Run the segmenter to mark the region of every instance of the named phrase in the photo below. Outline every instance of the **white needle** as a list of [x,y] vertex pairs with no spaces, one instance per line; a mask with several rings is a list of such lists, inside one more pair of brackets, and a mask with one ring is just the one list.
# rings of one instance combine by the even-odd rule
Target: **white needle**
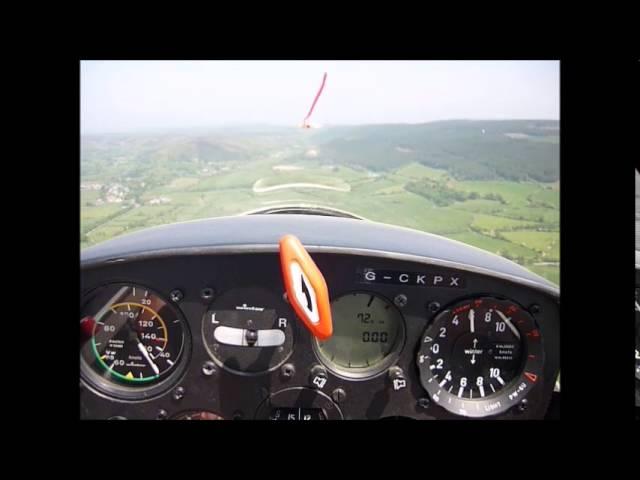
[[146,349],[141,342],[138,342],[138,348],[145,358],[156,374],[157,376],[159,373],[159,369],[151,359]]
[[[472,358],[470,361],[471,364],[475,364],[476,363],[475,356],[475,350],[473,354],[472,353]],[[477,344],[477,339],[474,338],[473,343],[473,349],[476,350]]]
[[635,303],[635,310],[640,312],[640,306],[636,300]]
[[470,323],[470,329],[471,333],[473,333],[475,332],[474,319],[475,314],[473,309],[470,309],[468,317],[469,317]]
[[520,334],[516,327],[511,323],[511,317],[506,317],[501,311],[497,310],[496,311],[501,318],[507,325],[513,333],[519,340],[520,338]]
[[97,319],[102,319],[103,315],[110,309],[113,304],[119,300],[126,294],[129,287],[125,286],[121,288],[116,293],[93,317]]

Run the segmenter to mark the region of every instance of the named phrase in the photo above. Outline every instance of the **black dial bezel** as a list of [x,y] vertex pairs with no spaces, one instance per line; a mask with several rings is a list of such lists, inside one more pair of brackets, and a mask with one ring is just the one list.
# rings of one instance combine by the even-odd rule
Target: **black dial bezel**
[[[480,418],[498,415],[507,411],[522,401],[535,386],[543,383],[544,351],[543,340],[538,326],[532,315],[523,307],[514,301],[500,296],[487,294],[459,299],[440,310],[429,324],[422,335],[416,358],[422,386],[428,393],[435,404],[456,415],[471,418]],[[525,322],[517,326],[520,333],[523,348],[521,366],[517,375],[501,389],[494,393],[483,398],[460,398],[440,387],[433,377],[429,360],[420,362],[421,356],[425,359],[431,359],[431,353],[425,343],[425,338],[436,334],[439,323],[449,315],[452,310],[477,300],[488,301],[512,305],[518,308],[518,315]],[[530,379],[534,377],[525,374],[532,374],[536,377],[534,382]]]
[[138,288],[145,290],[161,299],[172,311],[180,321],[183,335],[183,341],[179,358],[166,374],[155,380],[151,380],[147,383],[136,385],[126,385],[118,381],[112,380],[92,368],[80,355],[80,381],[96,394],[108,398],[119,401],[135,402],[146,401],[159,397],[176,385],[186,372],[192,352],[192,340],[190,328],[185,316],[177,304],[169,300],[169,296],[153,288],[138,282],[114,281],[102,284],[83,293],[80,313],[81,319],[85,309],[89,303],[102,289],[121,287],[125,286]]
[[[240,287],[228,290],[224,292],[210,303],[201,321],[201,332],[203,344],[207,352],[216,365],[226,371],[235,375],[251,377],[265,375],[278,369],[291,357],[295,348],[297,335],[296,328],[297,319],[292,309],[281,297],[271,290],[263,287],[252,287]],[[287,323],[285,330],[285,345],[281,354],[274,352],[279,358],[262,369],[248,370],[230,366],[226,354],[238,348],[249,348],[222,345],[216,350],[216,342],[213,336],[215,329],[210,326],[209,319],[212,313],[218,310],[225,310],[219,307],[228,303],[236,303],[235,297],[241,297],[249,307],[254,306],[267,307],[274,310],[277,318],[281,315],[286,315]]]
[[273,408],[285,407],[321,409],[325,420],[343,420],[344,418],[341,410],[337,404],[326,394],[319,390],[306,387],[290,387],[270,394],[258,407],[253,418],[259,420],[269,420],[270,413]]
[[318,339],[313,337],[312,346],[315,355],[319,362],[321,363],[337,377],[349,380],[367,380],[378,376],[385,373],[388,369],[396,363],[405,347],[407,333],[404,315],[392,301],[384,295],[378,292],[363,290],[352,290],[335,296],[331,302],[331,304],[344,297],[352,295],[360,295],[373,296],[387,304],[394,310],[399,317],[400,321],[398,325],[399,330],[394,344],[389,352],[382,360],[368,367],[347,367],[338,364],[327,358],[320,348]]

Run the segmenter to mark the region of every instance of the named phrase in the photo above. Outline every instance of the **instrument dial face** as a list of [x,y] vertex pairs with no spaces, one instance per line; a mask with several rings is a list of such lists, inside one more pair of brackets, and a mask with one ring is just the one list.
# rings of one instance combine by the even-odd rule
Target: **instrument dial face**
[[142,392],[168,378],[176,370],[182,359],[188,334],[185,322],[177,308],[164,299],[160,294],[140,285],[112,284],[93,291],[86,302],[81,315],[81,370],[85,379],[100,390],[118,396],[120,392],[127,398],[136,395],[135,391]]
[[261,288],[239,288],[225,292],[213,302],[202,321],[202,331],[205,347],[216,364],[233,373],[243,375],[260,375],[274,370],[283,364],[292,353],[294,344],[294,327],[295,317],[290,307],[282,298],[271,291]]
[[273,393],[260,404],[255,415],[255,419],[262,420],[289,421],[330,420],[342,420],[343,416],[341,411],[337,404],[329,397],[324,393],[318,390],[304,387],[292,387]]
[[400,312],[390,301],[376,294],[361,292],[354,292],[339,297],[331,303],[331,307],[334,330],[333,335],[327,340],[315,342],[316,351],[323,364],[336,373],[351,377],[368,377],[379,373],[392,364],[404,343],[405,330],[403,318]]
[[533,318],[519,306],[513,302],[491,298],[480,298],[460,302],[439,314],[423,334],[418,360],[421,382],[434,401],[449,411],[463,416],[478,417],[501,413],[523,398],[531,387],[540,381],[543,362],[543,354],[541,336]]

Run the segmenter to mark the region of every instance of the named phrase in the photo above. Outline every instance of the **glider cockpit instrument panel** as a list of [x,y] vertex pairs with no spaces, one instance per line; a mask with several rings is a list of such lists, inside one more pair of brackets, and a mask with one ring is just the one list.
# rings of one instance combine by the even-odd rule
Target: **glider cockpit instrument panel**
[[559,370],[559,292],[556,286],[501,257],[436,236],[361,220],[305,215],[246,215],[170,225],[137,232],[82,251],[81,263],[80,417],[88,419],[226,419],[319,420],[406,418],[413,419],[544,419]]

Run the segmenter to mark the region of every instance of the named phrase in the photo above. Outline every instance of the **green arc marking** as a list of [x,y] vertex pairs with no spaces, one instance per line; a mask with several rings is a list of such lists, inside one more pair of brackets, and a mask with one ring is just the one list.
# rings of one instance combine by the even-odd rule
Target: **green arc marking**
[[118,378],[127,382],[138,383],[143,383],[151,381],[157,379],[161,375],[155,375],[150,377],[138,378],[129,378],[117,372],[109,367],[101,358],[95,344],[95,336],[92,336],[91,342],[92,348],[96,358],[102,367],[108,372],[112,375]]

